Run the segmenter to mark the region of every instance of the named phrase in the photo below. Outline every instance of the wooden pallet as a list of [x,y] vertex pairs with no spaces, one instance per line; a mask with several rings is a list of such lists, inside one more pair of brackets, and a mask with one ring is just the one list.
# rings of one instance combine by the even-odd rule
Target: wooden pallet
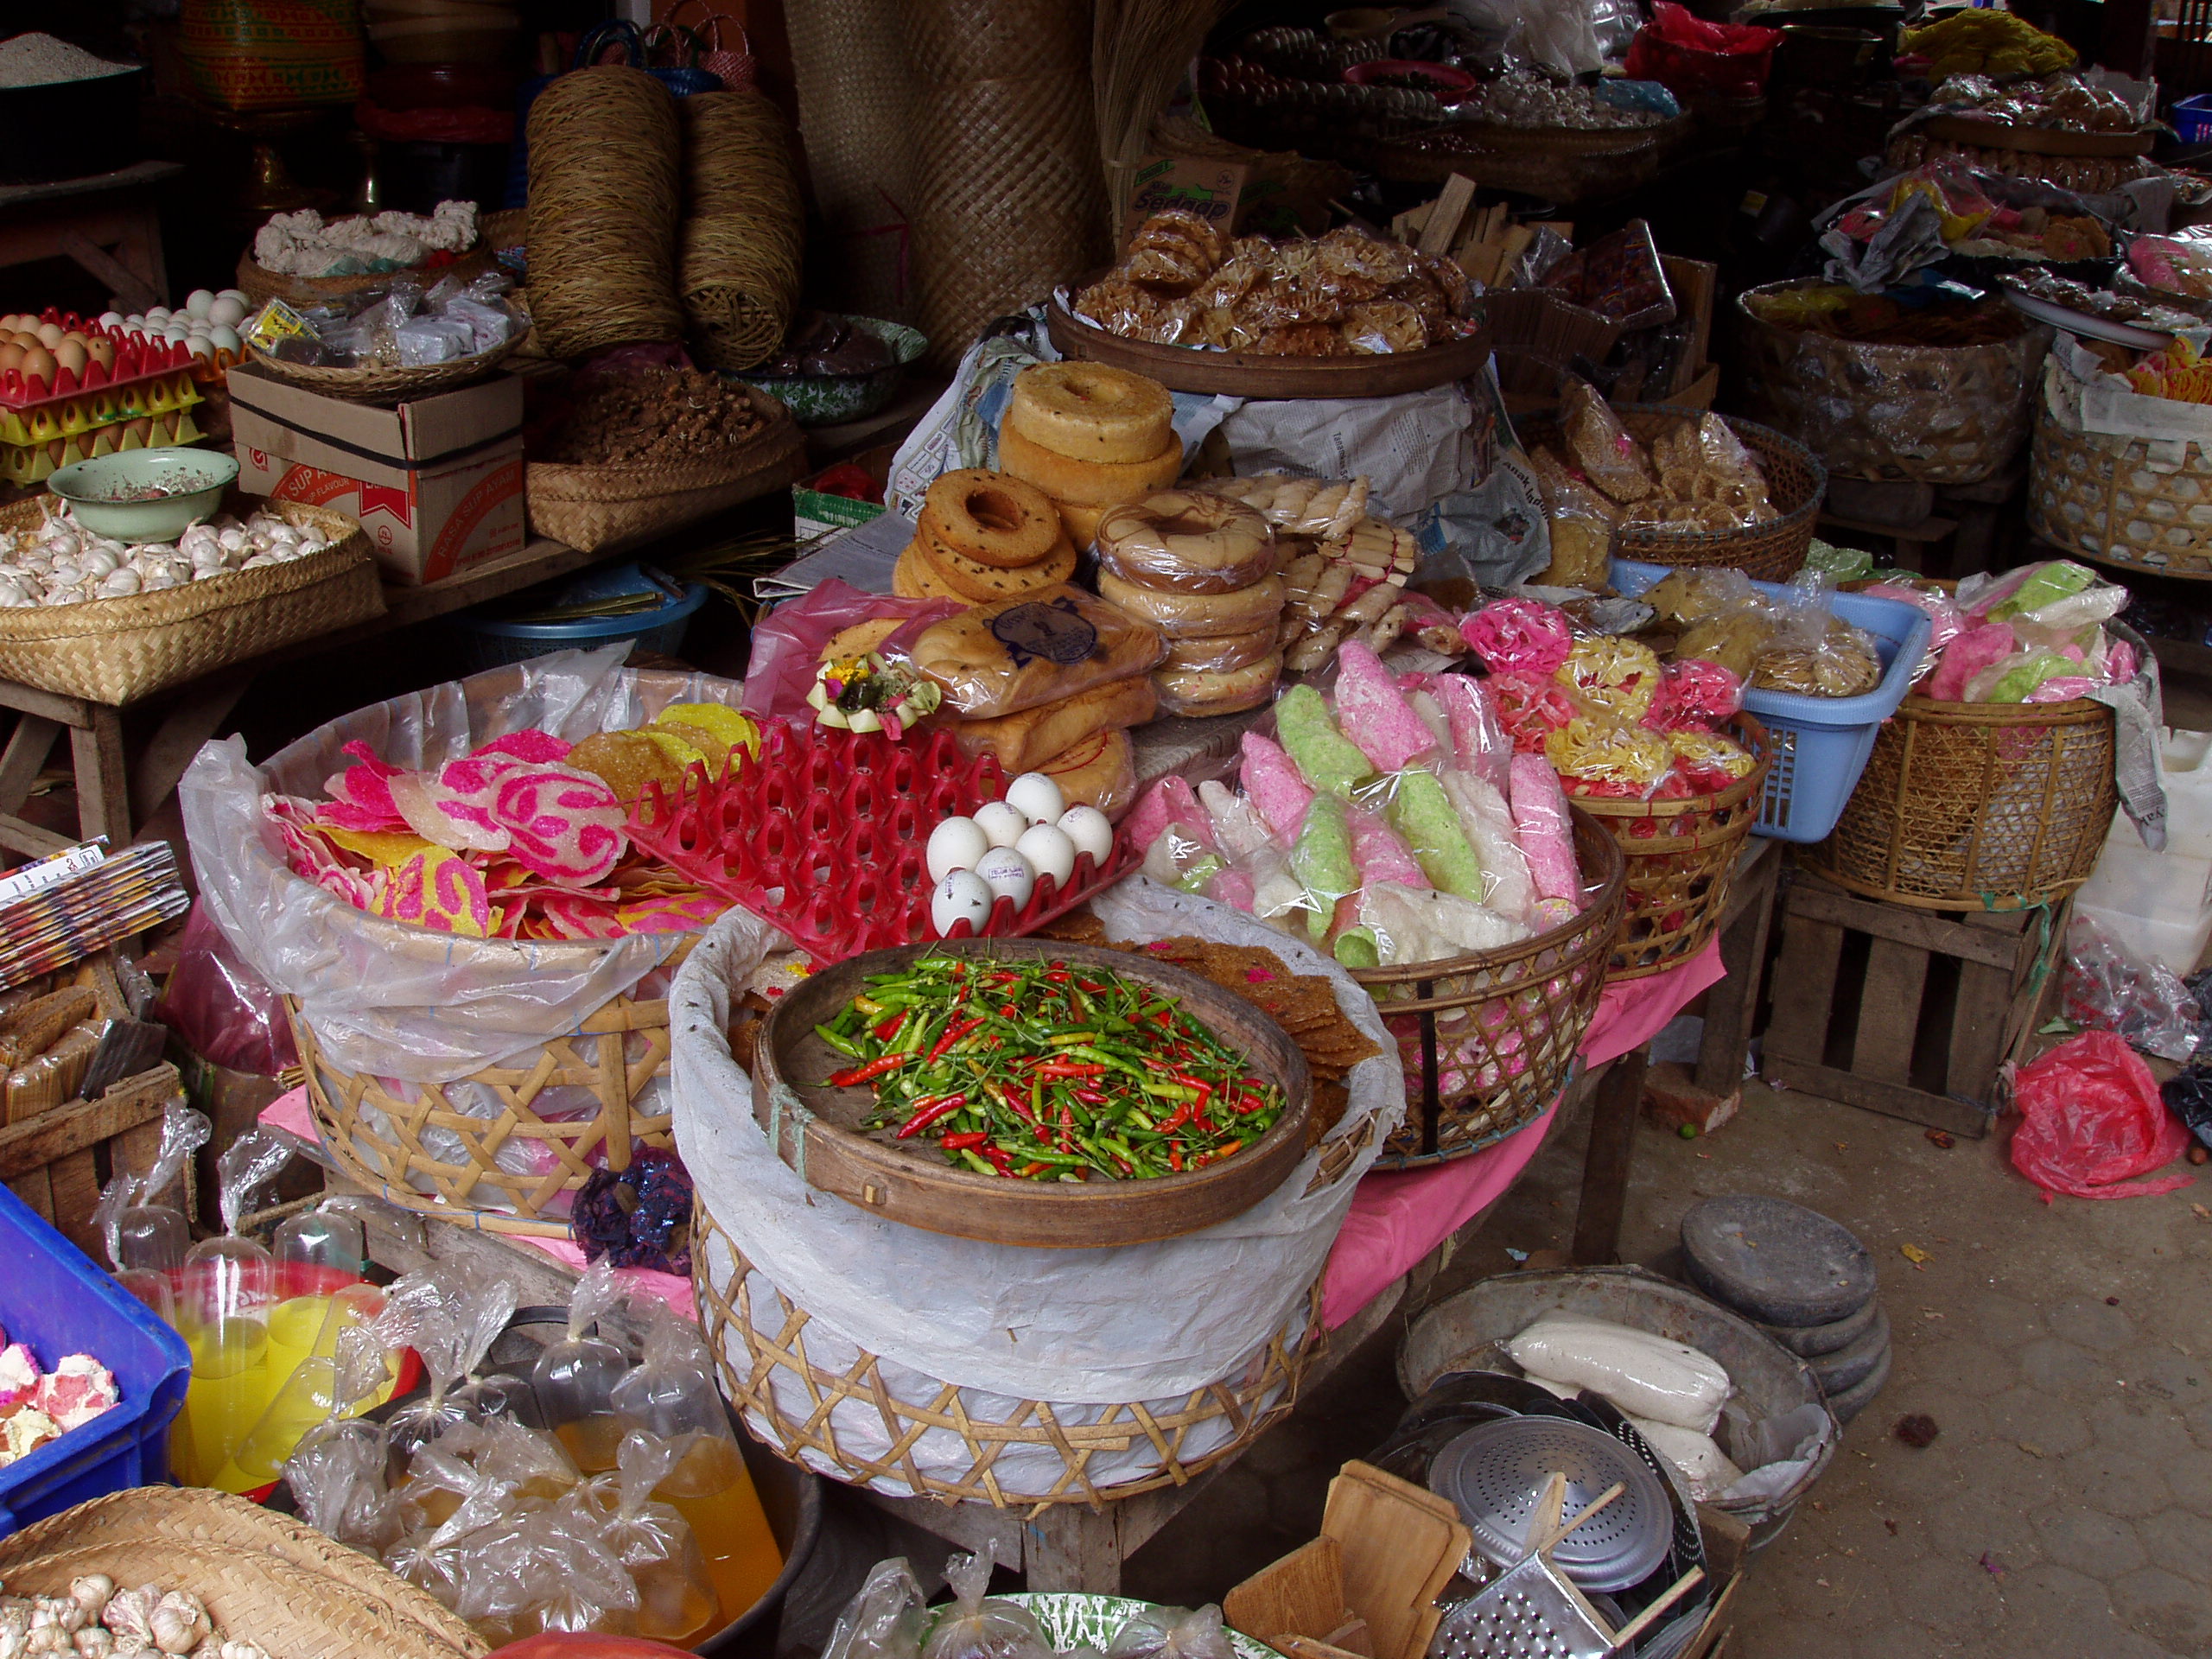
[[[119,1167],[142,1173],[150,1169],[159,1152],[162,1116],[167,1103],[184,1093],[176,1068],[165,1063],[112,1085],[98,1100],[73,1100],[0,1130],[0,1180],[96,1262],[105,1262],[105,1244],[96,1235],[92,1217],[104,1185]],[[180,1183],[190,1219],[194,1182]]]
[[1985,1135],[1997,1110],[1999,1069],[2031,1039],[2042,1005],[2055,994],[2070,901],[2050,912],[1970,912],[1951,917],[1859,898],[1800,871],[1786,898],[1783,948],[1772,977],[1776,1005],[1764,1039],[1764,1074],[1770,1082],[1974,1138]]

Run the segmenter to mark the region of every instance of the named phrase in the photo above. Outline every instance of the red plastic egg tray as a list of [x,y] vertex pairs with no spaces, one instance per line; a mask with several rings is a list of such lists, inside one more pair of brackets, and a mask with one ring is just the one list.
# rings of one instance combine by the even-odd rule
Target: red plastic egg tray
[[[655,785],[629,827],[632,839],[689,879],[780,928],[825,966],[871,950],[934,939],[925,844],[938,823],[1001,798],[1007,779],[995,756],[968,757],[944,728],[893,741],[891,737],[766,720],[758,760],[733,750],[733,765],[719,777],[694,764],[673,797]],[[1135,848],[1119,836],[1106,870],[1080,853],[1065,889],[1041,874],[1027,905],[1019,911],[1001,895],[982,931],[988,937],[1016,937],[1033,931],[1122,875],[1137,860]],[[946,938],[972,937],[965,922]]]
[[194,367],[195,359],[188,346],[126,329],[108,327],[50,308],[41,315],[41,323],[54,323],[67,330],[114,341],[116,360],[111,372],[90,360],[81,378],[66,367],[59,369],[53,381],[23,375],[18,369],[0,372],[0,404],[23,412],[47,403],[85,392],[124,386],[144,379]]

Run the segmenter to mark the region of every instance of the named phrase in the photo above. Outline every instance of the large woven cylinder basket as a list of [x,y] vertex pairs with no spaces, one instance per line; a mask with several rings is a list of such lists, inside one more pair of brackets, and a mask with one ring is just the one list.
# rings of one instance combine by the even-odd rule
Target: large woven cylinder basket
[[[665,1098],[647,1108],[639,1099],[668,1074],[671,1047],[665,988],[690,946],[688,938],[631,994],[614,997],[582,1021],[575,1031],[446,1084],[409,1085],[333,1065],[295,1001],[285,1002],[324,1148],[346,1173],[403,1208],[463,1218],[490,1230],[562,1238],[570,1235],[565,1215],[552,1212],[589,1179],[596,1154],[613,1169],[626,1168],[635,1146],[673,1147]],[[425,932],[419,948],[448,957],[464,952],[582,953],[603,949],[588,944],[526,945]],[[529,1149],[528,1171],[502,1166],[503,1151],[515,1162],[514,1148]]]
[[2153,440],[2084,429],[2073,415],[2058,413],[2058,406],[2077,407],[2082,383],[2054,357],[2044,367],[2045,391],[2036,410],[2027,518],[2031,530],[2053,545],[2103,562],[2183,576],[2212,576],[2212,457],[2199,442],[2184,444],[2178,458],[2153,453]]
[[256,1643],[271,1656],[320,1659],[480,1659],[488,1649],[482,1638],[425,1592],[397,1577],[370,1556],[341,1547],[302,1523],[239,1497],[198,1488],[143,1487],[110,1493],[46,1518],[0,1540],[0,1580],[13,1594],[65,1597],[75,1576],[100,1572],[124,1586],[151,1583],[198,1596],[224,1637]]
[[1263,1346],[1242,1375],[1222,1379],[1176,1399],[1079,1406],[1018,1399],[918,1376],[867,1351],[819,1322],[742,1255],[701,1195],[694,1205],[693,1273],[701,1325],[715,1355],[722,1389],[754,1433],[781,1455],[832,1478],[888,1493],[1026,1509],[1118,1499],[1180,1484],[1236,1455],[1291,1409],[1307,1363],[1323,1340],[1318,1294],[1310,1294],[1291,1331]]
[[1676,967],[1704,949],[1725,915],[1735,865],[1759,816],[1774,746],[1764,725],[1748,715],[1737,715],[1728,734],[1754,756],[1754,769],[1721,791],[1681,799],[1638,800],[1575,796],[1573,802],[1611,831],[1625,861],[1626,913],[1611,952],[1608,982],[1636,979]]
[[1547,1110],[1571,1076],[1581,1040],[1595,1013],[1625,904],[1625,866],[1619,847],[1596,819],[1572,808],[1575,851],[1589,896],[1574,920],[1503,949],[1410,966],[1356,969],[1351,974],[1373,997],[1398,1046],[1408,1110],[1373,1167],[1386,1170],[1423,1166],[1469,1155],[1516,1131]]
[[1755,296],[1785,292],[1797,284],[1777,283],[1738,297],[1745,391],[1751,413],[1805,446],[1830,474],[1848,478],[1958,485],[1980,482],[2003,468],[2027,439],[2041,366],[2053,331],[2012,314],[2020,331],[2000,343],[1962,346],[1872,345],[1782,326],[1759,319],[1748,302]]
[[1937,909],[2014,909],[2057,900],[2088,879],[2103,846],[2118,800],[2113,777],[2114,716],[2111,709],[2087,698],[2046,704],[1945,702],[1910,695],[1878,731],[1866,771],[1830,838],[1803,851],[1808,864],[1837,885],[1891,903]]
[[[130,597],[0,610],[0,676],[23,684],[116,706],[277,648],[376,617],[385,609],[371,543],[354,519],[326,508],[276,500],[237,505],[273,513],[295,527],[315,526],[332,539],[323,552]],[[44,501],[35,496],[0,508],[0,532],[34,528],[44,519]]]

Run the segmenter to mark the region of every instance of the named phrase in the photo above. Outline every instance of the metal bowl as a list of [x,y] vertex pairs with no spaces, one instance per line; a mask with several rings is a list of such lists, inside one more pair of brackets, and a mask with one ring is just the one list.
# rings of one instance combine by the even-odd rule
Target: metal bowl
[[[77,522],[90,531],[134,544],[172,542],[189,527],[213,515],[240,469],[236,457],[218,451],[173,448],[125,451],[76,462],[54,471],[46,482],[52,493],[67,502]],[[165,492],[153,499],[118,499],[151,487]]]

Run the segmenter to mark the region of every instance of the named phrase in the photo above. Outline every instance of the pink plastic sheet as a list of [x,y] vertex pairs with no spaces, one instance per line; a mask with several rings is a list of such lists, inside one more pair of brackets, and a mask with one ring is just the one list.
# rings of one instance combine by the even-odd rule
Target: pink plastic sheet
[[[1555,1108],[1517,1133],[1482,1152],[1426,1170],[1370,1173],[1361,1181],[1324,1272],[1324,1319],[1331,1330],[1342,1325],[1447,1236],[1501,1198],[1539,1150],[1555,1117]],[[1586,1066],[1596,1067],[1646,1044],[1695,997],[1726,976],[1717,938],[1696,957],[1673,970],[1606,988],[1580,1051]]]
[[[633,1295],[649,1296],[665,1302],[689,1319],[696,1319],[696,1294],[690,1278],[641,1268],[617,1269],[617,1277]],[[263,1110],[257,1121],[261,1126],[283,1131],[306,1141],[320,1143],[321,1136],[309,1107],[307,1090],[304,1084],[280,1096]],[[582,1249],[571,1240],[514,1235],[514,1242],[538,1249],[570,1272],[581,1274],[586,1264]]]

